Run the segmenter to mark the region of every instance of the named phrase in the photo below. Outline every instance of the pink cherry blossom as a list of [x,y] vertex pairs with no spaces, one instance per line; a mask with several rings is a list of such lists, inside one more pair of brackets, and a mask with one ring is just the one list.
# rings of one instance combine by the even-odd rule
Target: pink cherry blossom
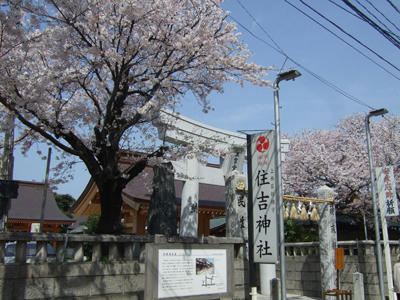
[[239,41],[236,25],[227,21],[227,14],[220,6],[220,0],[157,0],[151,1],[129,0],[56,0],[34,1],[9,0],[1,1],[0,18],[1,39],[0,44],[0,114],[15,114],[19,133],[27,136],[24,142],[24,150],[28,149],[33,143],[47,141],[58,147],[64,153],[83,161],[99,188],[102,206],[100,232],[115,232],[118,223],[121,201],[120,193],[128,181],[138,175],[147,161],[147,157],[136,158],[130,168],[120,170],[118,163],[121,148],[151,153],[155,151],[159,142],[152,127],[152,119],[160,108],[172,109],[190,93],[196,96],[204,112],[211,108],[208,96],[212,90],[222,92],[224,83],[234,81],[241,84],[245,81],[259,85],[269,85],[265,68],[249,62],[250,54],[246,46]]
[[[333,130],[314,130],[306,131],[291,137],[290,150],[283,165],[283,173],[285,189],[285,193],[291,193],[303,196],[313,196],[318,186],[327,185],[335,189],[337,195],[335,199],[339,201],[338,210],[344,213],[349,213],[356,217],[361,215],[359,210],[365,210],[367,215],[372,215],[369,165],[366,138],[365,115],[356,114],[339,121]],[[391,116],[380,119],[371,119],[371,139],[374,167],[389,165],[393,165],[396,179],[398,186],[400,182],[400,118],[396,116]],[[354,202],[355,197],[363,201]]]

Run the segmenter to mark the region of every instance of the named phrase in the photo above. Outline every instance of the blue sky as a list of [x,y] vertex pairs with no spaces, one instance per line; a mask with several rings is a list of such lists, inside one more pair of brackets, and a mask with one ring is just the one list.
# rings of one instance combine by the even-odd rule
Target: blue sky
[[[355,113],[367,113],[372,108],[387,108],[390,114],[400,115],[400,82],[312,21],[308,19],[283,0],[226,0],[223,7],[231,12],[233,18],[245,26],[252,34],[238,26],[242,34],[241,40],[248,44],[249,49],[254,55],[251,60],[263,66],[273,66],[276,70],[294,68],[303,74],[293,82],[280,82],[281,132],[292,135],[305,129],[332,129],[338,120]],[[179,110],[182,114],[201,122],[230,131],[260,129],[273,129],[274,116],[273,93],[272,88],[247,85],[243,88],[233,84],[227,84],[224,94],[214,93],[209,97],[215,110],[207,114],[201,113],[198,105],[188,96]],[[337,8],[328,1],[314,0],[306,2],[316,8],[395,65],[400,65],[400,50],[390,43],[365,23]],[[14,179],[43,181],[45,175],[46,161],[40,159],[34,151],[25,158],[16,153]],[[68,193],[77,198],[87,183],[89,177],[82,164],[77,170],[75,179],[70,183],[59,187],[58,193]],[[274,45],[274,42],[293,60],[367,105],[358,104],[322,83],[305,70],[278,53],[259,39]],[[387,1],[374,1],[380,10],[400,27],[400,15],[387,5]],[[398,77],[400,73],[335,30],[339,34]],[[306,11],[312,16],[317,18],[316,14],[311,12],[297,0],[287,1]],[[277,72],[269,72],[269,80],[275,81]],[[249,11],[256,21],[247,14],[240,3]],[[272,42],[265,31],[273,38]],[[43,153],[48,153],[45,146]]]

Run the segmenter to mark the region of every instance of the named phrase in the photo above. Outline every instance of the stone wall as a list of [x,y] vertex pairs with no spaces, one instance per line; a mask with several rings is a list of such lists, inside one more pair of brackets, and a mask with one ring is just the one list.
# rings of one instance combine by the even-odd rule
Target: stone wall
[[[119,300],[144,300],[144,289],[145,283],[144,264],[136,262],[122,261],[118,262],[98,262],[96,263],[88,262],[59,265],[58,264],[22,265],[0,265],[0,299],[9,300],[11,299],[16,300],[24,299],[28,300],[47,299],[57,300],[78,299],[102,300],[106,299]],[[233,300],[245,299],[246,293],[248,296],[247,283],[245,275],[247,269],[242,259],[236,259],[234,265],[235,294]]]
[[[379,291],[379,279],[378,275],[374,243],[368,244],[363,243],[356,248],[349,249],[345,256],[344,265],[344,270],[340,271],[340,279],[344,290],[345,289],[352,289],[353,283],[353,273],[358,272],[363,274],[365,293],[365,300],[380,300]],[[394,265],[397,261],[397,256],[399,253],[399,242],[391,242],[391,254],[392,270]],[[383,248],[382,250],[383,260],[382,258],[385,287],[385,293],[388,297],[388,291],[386,273],[386,269]]]
[[[0,299],[8,300],[33,299],[47,299],[58,300],[75,299],[104,300],[108,299],[119,300],[144,300],[145,274],[145,268],[143,251],[145,243],[154,243],[157,237],[123,236],[101,236],[73,235],[68,237],[68,245],[75,250],[71,260],[65,261],[61,254],[66,236],[60,234],[0,233],[0,262],[4,260],[4,244],[8,241],[17,241],[16,264],[8,264],[0,263]],[[287,243],[286,248],[286,280],[287,293],[322,298],[321,283],[319,248],[318,243],[299,243],[293,244]],[[380,300],[379,294],[379,285],[373,241],[348,242],[338,242],[338,246],[345,249],[345,268],[340,273],[341,288],[353,290],[353,272],[359,272],[364,275],[365,300]],[[171,239],[166,241],[171,243],[178,242],[208,244],[230,243],[234,245],[234,267],[233,274],[235,289],[233,299],[227,298],[222,300],[240,300],[249,298],[249,288],[248,283],[249,273],[248,264],[243,255],[244,247],[243,240],[239,238],[219,238],[208,237],[199,239]],[[36,264],[26,264],[23,249],[27,241],[37,241]],[[47,241],[57,245],[57,261],[53,263],[47,263],[45,247]],[[393,265],[399,252],[399,241],[392,241],[390,243]],[[91,254],[86,262],[83,248],[87,249],[91,245]],[[107,256],[102,255],[103,249],[107,248]],[[359,299],[357,295],[353,295],[353,299]]]
[[95,299],[136,300],[143,299],[144,281],[144,265],[133,261],[122,261],[118,262],[80,262],[60,265],[47,263],[34,265],[29,264],[21,265],[0,265],[0,298],[5,300],[10,299],[16,300],[25,299],[52,299],[56,300],[60,299]]
[[[286,266],[287,292],[294,294],[322,298],[320,267],[320,260],[319,256],[318,243],[294,243],[286,245]],[[375,246],[373,241],[363,241],[359,242],[353,241],[347,241],[345,242],[338,242],[338,247],[345,248],[344,266],[344,270],[339,271],[341,289],[353,290],[353,273],[358,272],[363,274],[365,294],[365,300],[380,300],[379,291],[379,283],[375,252]],[[390,241],[391,250],[392,266],[396,262],[400,249],[398,241]],[[387,296],[386,272],[383,258],[383,268],[385,275],[385,291]],[[360,298],[353,294],[353,299],[358,299]]]
[[321,297],[321,283],[320,262],[319,257],[315,256],[297,256],[295,257],[287,257],[286,260],[286,284],[287,292],[291,294],[302,295],[313,297]]
[[[144,300],[145,276],[145,267],[143,251],[145,243],[153,243],[157,237],[113,236],[93,236],[77,235],[68,237],[70,245],[74,250],[73,258],[65,261],[61,255],[57,255],[57,261],[49,263],[41,251],[47,248],[40,245],[53,242],[60,245],[57,252],[61,251],[63,235],[59,234],[52,234],[0,233],[0,261],[4,260],[4,244],[8,241],[17,240],[16,263],[10,264],[0,263],[0,299],[9,300],[36,300],[40,299],[63,300],[81,300],[85,299],[92,300]],[[243,258],[243,240],[236,238],[206,238],[202,239],[173,239],[167,242],[177,242],[209,244],[234,244],[234,267],[233,274],[235,289],[233,299],[227,298],[222,300],[244,299],[249,293],[247,288],[248,284],[247,279],[248,275],[247,264]],[[25,255],[22,250],[30,239],[38,242],[36,264],[25,264]],[[84,244],[86,249],[88,244],[92,244],[90,261],[85,261],[82,249]],[[107,256],[102,255],[103,249],[107,248]]]

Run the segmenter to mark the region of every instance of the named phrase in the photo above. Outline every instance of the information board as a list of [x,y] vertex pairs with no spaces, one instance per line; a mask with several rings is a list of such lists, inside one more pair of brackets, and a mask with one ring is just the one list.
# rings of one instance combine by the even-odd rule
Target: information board
[[232,276],[233,264],[233,248],[229,245],[187,245],[159,244],[146,244],[146,278],[145,299],[174,299],[178,298],[203,299],[217,298],[232,295],[233,291],[233,280]]
[[179,249],[160,249],[158,256],[159,261],[158,284],[158,298],[180,297],[185,296],[214,294],[227,293],[226,257],[226,249],[206,249],[202,250],[198,249],[189,250]]

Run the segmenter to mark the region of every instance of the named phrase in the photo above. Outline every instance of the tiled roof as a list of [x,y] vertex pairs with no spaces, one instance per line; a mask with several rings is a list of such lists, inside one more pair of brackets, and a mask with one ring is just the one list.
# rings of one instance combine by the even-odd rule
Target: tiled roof
[[[153,170],[152,167],[146,167],[144,171],[138,176],[129,182],[123,191],[129,197],[142,200],[149,201],[151,197],[152,191]],[[220,207],[224,207],[225,205],[224,187],[215,185],[207,184],[199,183],[199,198],[200,202],[199,205],[203,206]],[[175,191],[178,205],[181,201],[182,189],[185,181],[175,180]]]
[[[40,221],[44,184],[41,183],[21,181],[17,181],[19,185],[18,192],[18,198],[10,200],[10,208],[8,214],[8,219]],[[44,220],[48,221],[65,222],[69,223],[75,221],[69,218],[61,212],[57,205],[52,192],[49,188],[47,194],[46,205],[44,215]]]

